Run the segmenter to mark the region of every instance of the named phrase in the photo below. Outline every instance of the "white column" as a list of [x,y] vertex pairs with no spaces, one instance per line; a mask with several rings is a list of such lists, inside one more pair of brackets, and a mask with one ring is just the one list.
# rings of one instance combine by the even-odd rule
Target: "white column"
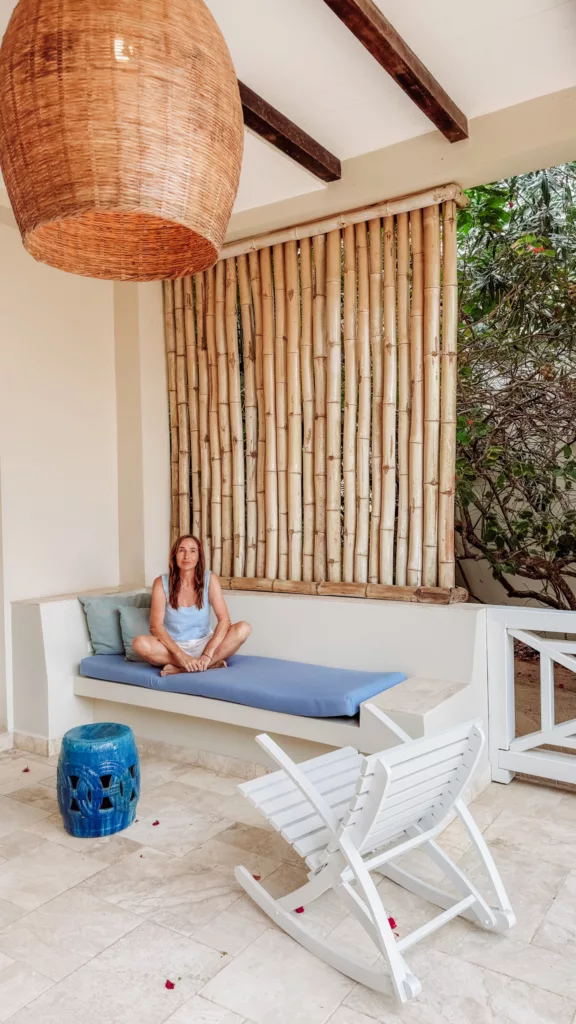
[[156,575],[165,571],[169,544],[170,495],[168,413],[161,283],[154,282],[145,284],[119,283],[114,284],[114,307],[118,449],[118,481],[120,578],[121,584],[150,584]]
[[138,284],[138,295],[141,389],[143,530],[144,542],[144,575],[146,585],[150,585],[155,577],[166,571],[170,539],[170,464],[168,406],[162,289],[161,282]]

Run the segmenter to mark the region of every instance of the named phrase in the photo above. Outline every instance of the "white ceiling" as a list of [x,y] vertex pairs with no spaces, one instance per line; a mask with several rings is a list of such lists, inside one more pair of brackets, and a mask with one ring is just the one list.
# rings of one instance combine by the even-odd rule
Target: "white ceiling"
[[[435,129],[321,0],[206,0],[228,43],[239,78],[343,160],[389,146]],[[471,118],[576,85],[576,0],[444,0],[376,0],[378,6],[466,115]],[[326,186],[256,136],[247,135],[244,162],[235,211],[239,212],[307,193]],[[14,4],[12,0],[0,0],[0,29],[3,33]]]
[[[321,0],[206,0],[228,42],[238,77],[343,160],[391,145],[433,130],[431,124]],[[378,6],[469,119],[576,84],[576,0],[481,0],[377,0]],[[267,145],[256,139],[247,150],[235,212],[313,190],[290,173],[272,180],[262,155]]]

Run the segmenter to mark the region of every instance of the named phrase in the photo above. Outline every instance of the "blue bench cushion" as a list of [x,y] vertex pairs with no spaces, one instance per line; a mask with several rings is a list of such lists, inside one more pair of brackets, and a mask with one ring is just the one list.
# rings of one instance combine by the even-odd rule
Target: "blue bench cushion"
[[283,713],[309,717],[329,717],[352,716],[358,713],[360,703],[404,680],[406,675],[399,672],[372,672],[331,668],[291,661],[247,655],[236,655],[229,660],[227,669],[216,669],[201,673],[186,673],[161,677],[160,670],[145,663],[128,662],[121,655],[95,655],[83,659],[79,668],[83,676],[150,688],[156,690],[209,697]]

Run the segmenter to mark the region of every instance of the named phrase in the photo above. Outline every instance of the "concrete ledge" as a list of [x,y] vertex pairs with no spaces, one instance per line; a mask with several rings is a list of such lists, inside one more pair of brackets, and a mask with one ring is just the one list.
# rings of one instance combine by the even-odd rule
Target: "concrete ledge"
[[74,695],[114,703],[119,703],[224,723],[258,731],[265,731],[334,746],[357,744],[359,735],[358,721],[354,719],[349,720],[329,719],[309,718],[269,711],[240,704],[193,695],[173,693],[136,686],[76,676],[74,682]]
[[470,700],[470,688],[468,684],[450,681],[417,677],[410,677],[401,684],[378,695],[370,701],[387,714],[413,737],[431,735],[446,729],[467,717],[466,705]]
[[206,719],[260,732],[266,732],[333,747],[351,745],[365,753],[374,753],[397,743],[397,738],[370,712],[369,705],[373,703],[384,710],[414,737],[428,735],[454,724],[463,717],[453,715],[452,699],[469,688],[465,685],[434,680],[409,679],[361,704],[359,716],[354,718],[314,718],[274,712],[245,705],[193,695],[174,693],[90,678],[76,676],[74,680],[74,694],[79,697],[176,714],[198,719]]

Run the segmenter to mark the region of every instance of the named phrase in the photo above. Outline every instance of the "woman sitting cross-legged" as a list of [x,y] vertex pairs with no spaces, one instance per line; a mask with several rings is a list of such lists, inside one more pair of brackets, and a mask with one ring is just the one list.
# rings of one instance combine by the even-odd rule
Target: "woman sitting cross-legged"
[[[134,651],[144,660],[155,666],[162,666],[161,676],[226,667],[226,659],[236,653],[248,637],[251,630],[247,622],[231,623],[218,577],[209,570],[205,570],[205,560],[201,541],[192,535],[183,535],[174,543],[169,556],[169,573],[157,578],[153,585],[150,619],[150,635],[137,636],[133,642]],[[218,621],[213,632],[210,626],[210,612],[212,608]]]

